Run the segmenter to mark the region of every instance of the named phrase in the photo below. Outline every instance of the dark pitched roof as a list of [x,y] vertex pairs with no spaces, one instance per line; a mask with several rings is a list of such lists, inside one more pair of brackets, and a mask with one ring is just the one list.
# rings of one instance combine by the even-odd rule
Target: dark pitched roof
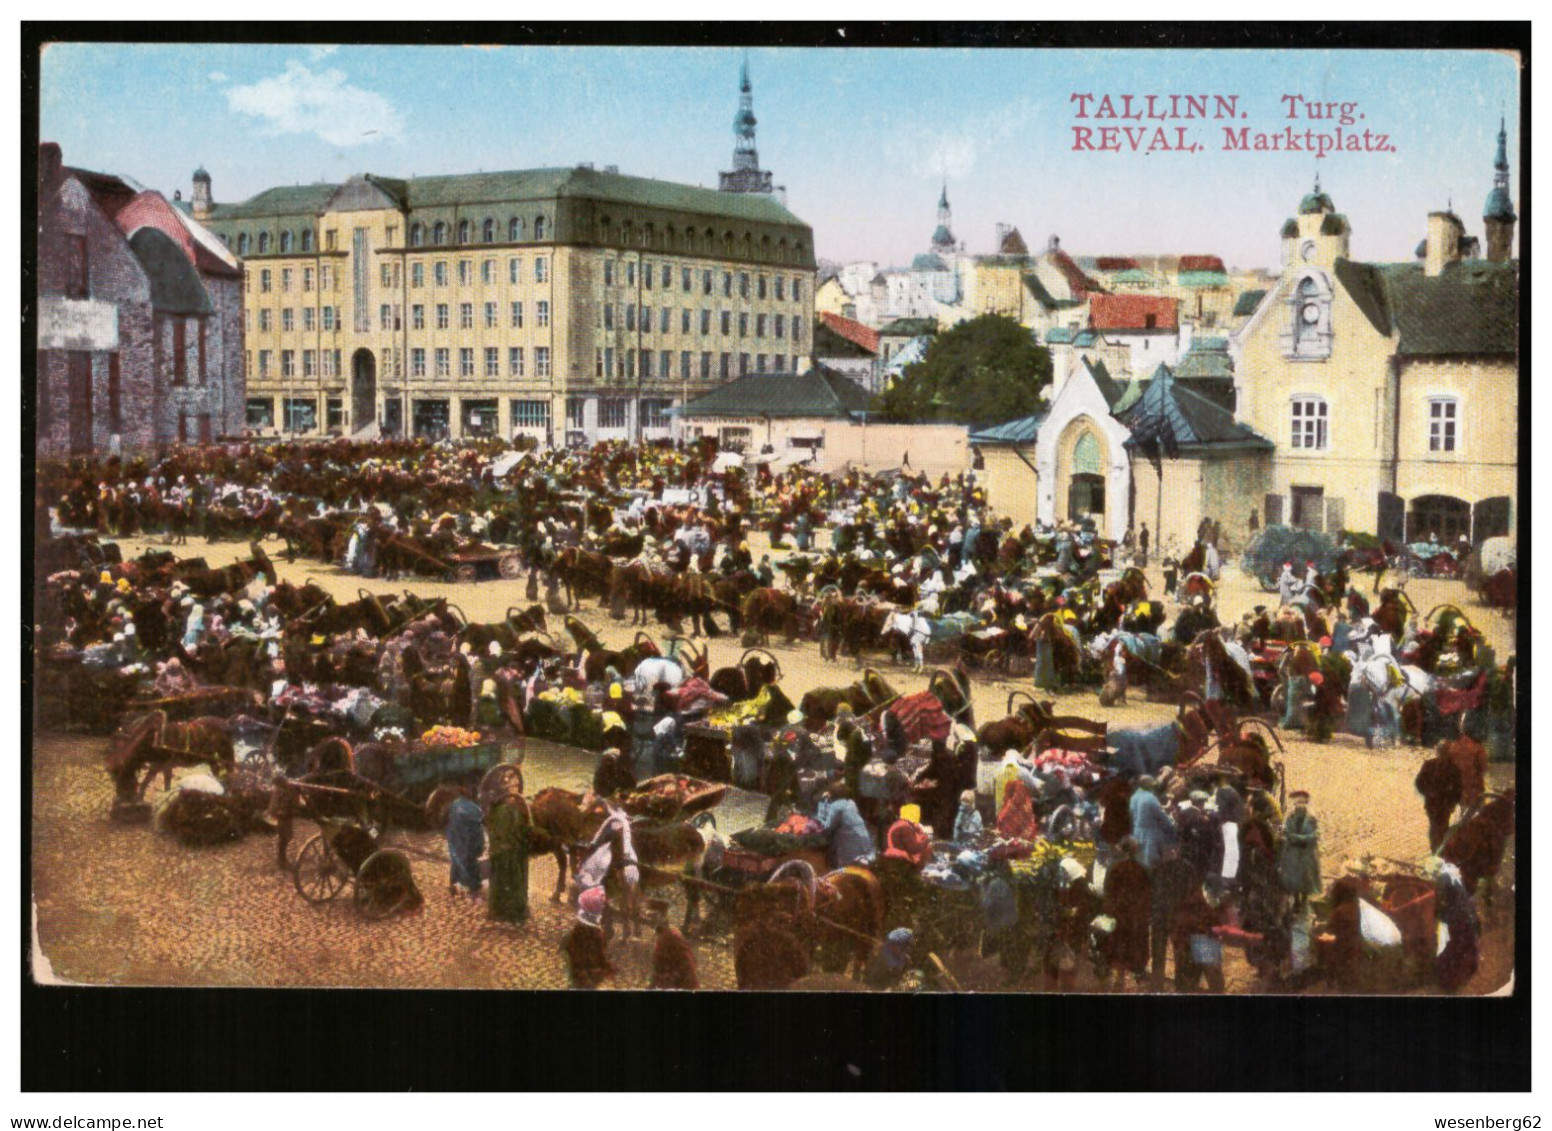
[[1138,268],[1139,264],[1135,258],[1122,256],[1100,256],[1095,259],[1095,269],[1104,272],[1115,272]]
[[884,325],[878,332],[879,336],[902,337],[913,337],[936,334],[938,329],[936,320],[927,318],[898,318]]
[[1226,269],[1221,258],[1214,255],[1181,255],[1179,259],[1178,270],[1182,272],[1193,271],[1207,271],[1223,273]]
[[1107,368],[1102,360],[1084,360],[1101,394],[1105,398],[1107,405],[1114,407],[1121,399],[1126,390],[1126,384],[1115,380],[1109,373]]
[[1029,250],[1026,243],[1016,227],[1007,232],[1000,244],[997,254],[1007,256],[1028,256]]
[[968,438],[971,444],[998,445],[1022,445],[1034,443],[1041,425],[1045,419],[1045,414],[1035,414],[994,426],[971,432]]
[[1493,355],[1516,356],[1519,344],[1519,272],[1517,263],[1497,263],[1472,259],[1449,264],[1437,277],[1427,277],[1421,264],[1368,264],[1339,259],[1335,265],[1336,277],[1377,331],[1385,335],[1398,334],[1397,354],[1403,357]]
[[1047,254],[1050,260],[1063,275],[1075,296],[1082,296],[1092,292],[1103,293],[1103,288],[1080,268],[1070,255],[1060,248],[1053,248]]
[[1273,443],[1235,420],[1232,412],[1177,381],[1167,365],[1160,365],[1124,421],[1132,434],[1128,446],[1147,447],[1157,443],[1167,454],[1185,448],[1215,445],[1231,445],[1271,449]]
[[1238,298],[1233,309],[1233,316],[1248,316],[1254,313],[1267,292],[1263,289],[1245,291]]
[[299,216],[316,216],[340,187],[336,184],[319,183],[310,185],[282,186],[267,189],[240,203],[213,204],[210,215],[211,220],[229,220],[294,215]]
[[138,229],[129,239],[130,248],[140,262],[150,281],[153,309],[159,312],[192,315],[207,315],[213,313],[213,306],[193,264],[174,240],[159,230],[148,226]]
[[679,414],[683,417],[766,417],[843,419],[870,410],[871,396],[860,384],[822,367],[816,367],[802,374],[770,374],[745,376],[685,403]]
[[1219,338],[1193,339],[1190,349],[1179,359],[1174,369],[1175,376],[1181,378],[1219,378],[1232,377],[1232,363],[1227,350],[1226,340]]

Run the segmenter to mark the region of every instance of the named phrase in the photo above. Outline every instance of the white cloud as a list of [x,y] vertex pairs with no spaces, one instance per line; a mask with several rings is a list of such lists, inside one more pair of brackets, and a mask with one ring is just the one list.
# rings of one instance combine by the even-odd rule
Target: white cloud
[[206,78],[212,83],[219,84],[223,84],[229,81],[228,77],[224,72],[218,71],[211,71]]
[[945,177],[951,180],[963,180],[969,178],[984,153],[1010,140],[1019,129],[1036,117],[1039,107],[1028,99],[1007,106],[989,114],[975,115],[946,130],[926,130],[908,124],[899,135],[886,141],[885,150],[891,162],[908,166],[916,176],[930,179]]
[[333,145],[347,147],[402,136],[403,120],[398,110],[382,95],[351,84],[341,69],[314,70],[301,61],[292,61],[283,74],[225,91],[230,110],[262,120],[267,134],[312,134]]
[[308,50],[309,58],[316,62],[333,54],[339,50],[338,45],[320,45],[311,45]]

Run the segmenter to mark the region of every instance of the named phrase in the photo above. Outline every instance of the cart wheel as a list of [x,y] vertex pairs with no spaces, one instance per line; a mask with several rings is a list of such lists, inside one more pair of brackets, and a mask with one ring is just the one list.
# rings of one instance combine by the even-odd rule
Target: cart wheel
[[508,554],[501,557],[498,564],[499,571],[502,578],[510,580],[520,580],[523,572],[523,562],[518,554]]
[[475,564],[466,562],[458,565],[452,570],[452,577],[455,582],[464,583],[477,581],[477,570]]
[[306,842],[299,853],[294,868],[294,882],[296,889],[310,904],[320,905],[337,898],[344,889],[349,879],[348,870],[322,834],[316,834]]
[[479,784],[477,795],[478,804],[487,809],[505,795],[514,783],[518,792],[522,792],[524,788],[524,778],[520,766],[513,763],[501,763],[489,770]]
[[414,897],[415,887],[409,859],[403,852],[389,849],[375,852],[364,861],[356,877],[354,893],[354,900],[357,910],[365,917],[372,920],[383,920],[406,909]]

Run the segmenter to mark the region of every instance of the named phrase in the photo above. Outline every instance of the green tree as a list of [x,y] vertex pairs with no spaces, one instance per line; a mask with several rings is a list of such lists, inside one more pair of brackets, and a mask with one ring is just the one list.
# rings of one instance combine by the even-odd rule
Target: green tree
[[1053,378],[1049,350],[1037,344],[1031,331],[1006,316],[990,314],[960,324],[934,338],[922,361],[907,367],[899,380],[877,397],[877,409],[889,419],[905,422],[947,422],[986,427],[1037,413],[1041,406],[1040,394]]

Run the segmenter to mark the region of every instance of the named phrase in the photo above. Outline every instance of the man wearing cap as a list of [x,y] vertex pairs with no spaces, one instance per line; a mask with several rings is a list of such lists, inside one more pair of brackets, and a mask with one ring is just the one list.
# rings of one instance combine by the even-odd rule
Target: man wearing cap
[[1158,782],[1150,774],[1140,777],[1130,799],[1129,806],[1131,832],[1137,843],[1137,857],[1140,864],[1151,873],[1166,856],[1172,854],[1178,846],[1178,832],[1175,824],[1157,797]]
[[1319,895],[1323,889],[1320,871],[1318,822],[1308,809],[1310,794],[1305,789],[1290,792],[1289,798],[1292,808],[1284,822],[1283,841],[1278,860],[1279,879],[1284,890],[1295,898],[1296,903],[1301,904],[1309,897]]
[[1216,874],[1222,847],[1222,838],[1214,819],[1206,810],[1211,797],[1205,790],[1197,789],[1190,792],[1187,799],[1178,806],[1176,818],[1178,824],[1182,858],[1190,865],[1197,887],[1205,882],[1208,876]]

